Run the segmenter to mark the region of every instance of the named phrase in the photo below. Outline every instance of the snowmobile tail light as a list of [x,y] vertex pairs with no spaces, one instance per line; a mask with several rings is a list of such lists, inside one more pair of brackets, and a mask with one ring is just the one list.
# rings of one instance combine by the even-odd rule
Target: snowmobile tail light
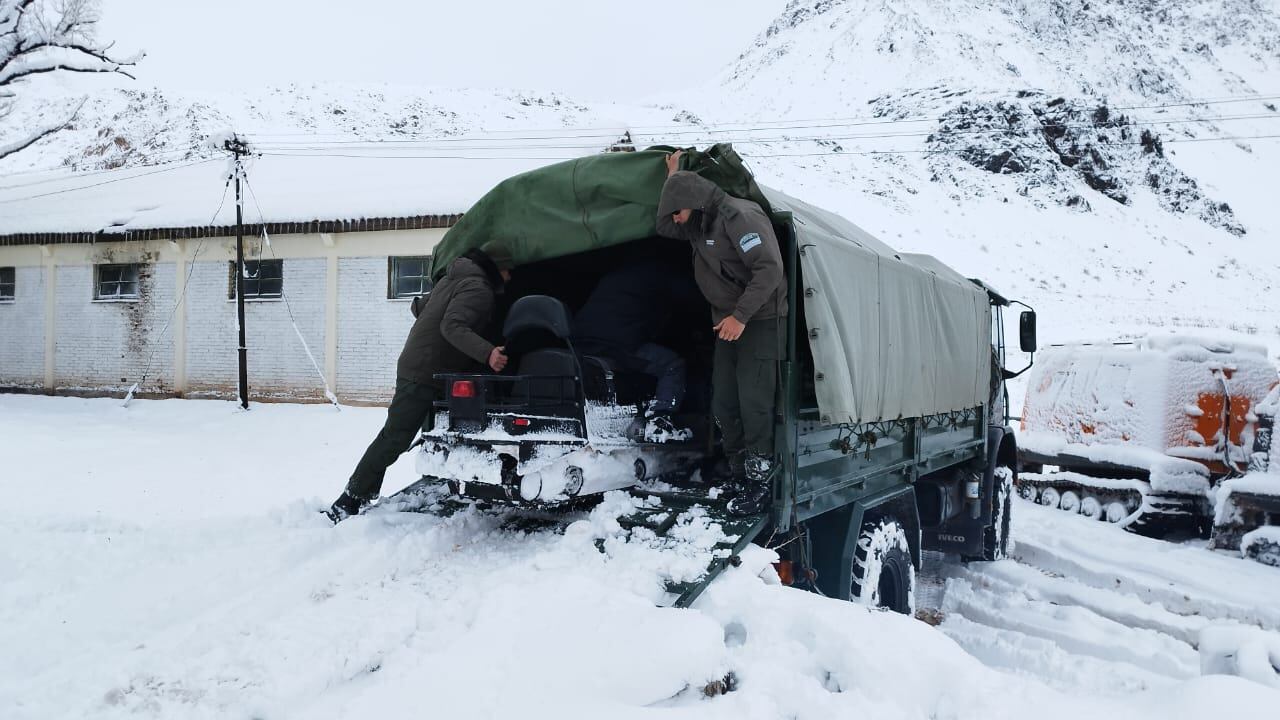
[[459,381],[454,381],[451,388],[451,395],[455,398],[473,398],[477,395],[474,382],[469,380],[461,380]]
[[531,423],[530,419],[526,418],[516,418],[513,420],[513,424],[518,427],[528,427]]

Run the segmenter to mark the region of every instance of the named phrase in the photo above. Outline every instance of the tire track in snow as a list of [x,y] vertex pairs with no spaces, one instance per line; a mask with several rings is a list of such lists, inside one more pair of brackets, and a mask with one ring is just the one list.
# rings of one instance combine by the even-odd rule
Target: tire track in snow
[[1213,625],[1254,625],[1273,630],[1280,622],[1280,612],[1263,606],[1263,598],[1280,596],[1280,573],[1192,543],[1172,543],[1132,535],[1113,526],[1022,502],[1015,505],[1012,559],[1000,562],[941,566],[934,581],[945,584],[932,605],[943,612],[941,629],[970,653],[991,666],[1038,677],[1059,688],[1094,687],[1105,693],[1119,694],[1164,685],[1200,674],[1198,647],[1200,630]]
[[1222,552],[1209,550],[1202,541],[1178,543],[1138,536],[1101,522],[1019,501],[1015,518],[1013,557],[1021,563],[1101,590],[1133,596],[1169,614],[1254,625],[1270,630],[1280,629],[1280,608],[1265,602],[1261,599],[1280,597],[1280,575],[1275,569]]

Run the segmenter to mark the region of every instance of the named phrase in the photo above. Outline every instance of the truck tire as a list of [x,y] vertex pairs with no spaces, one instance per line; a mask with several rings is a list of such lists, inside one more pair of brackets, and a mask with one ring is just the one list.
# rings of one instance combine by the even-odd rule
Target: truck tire
[[995,468],[995,475],[992,522],[990,526],[983,529],[983,560],[992,561],[1007,558],[1011,522],[1013,473],[1011,468],[1002,465]]
[[915,610],[914,586],[915,570],[911,558],[907,533],[903,525],[893,518],[880,518],[863,523],[852,563],[851,601],[871,607],[877,607],[912,616]]

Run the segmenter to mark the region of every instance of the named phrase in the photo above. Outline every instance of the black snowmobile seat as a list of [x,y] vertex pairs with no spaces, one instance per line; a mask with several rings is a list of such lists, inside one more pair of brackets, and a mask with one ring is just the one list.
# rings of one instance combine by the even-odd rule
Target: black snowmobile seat
[[571,350],[545,348],[526,353],[520,358],[518,374],[524,376],[549,376],[517,381],[513,390],[517,399],[527,396],[531,402],[530,410],[536,414],[575,415],[574,404],[578,396],[576,383],[577,363]]
[[537,348],[552,345],[567,347],[571,331],[570,314],[564,303],[553,297],[542,295],[529,295],[519,299],[512,304],[504,324],[503,333],[506,339],[507,354],[519,355]]
[[577,395],[574,381],[580,367],[585,377],[584,394],[591,400],[636,404],[652,396],[653,382],[651,378],[627,371],[601,357],[578,355],[570,340],[572,328],[569,309],[562,301],[546,295],[529,295],[516,300],[509,311],[503,327],[507,354],[515,358],[518,375],[555,376],[560,379],[543,378],[517,382],[512,389],[514,398],[523,398],[527,389],[530,400],[544,412],[559,414],[573,414],[569,405]]
[[516,359],[516,374],[520,376],[552,376],[516,381],[512,388],[513,401],[528,398],[531,404],[529,411],[540,414],[575,415],[574,404],[578,397],[576,378],[578,374],[578,362],[568,340],[570,331],[569,311],[562,301],[552,297],[541,295],[529,295],[516,300],[511,306],[504,324],[504,332],[507,354]]

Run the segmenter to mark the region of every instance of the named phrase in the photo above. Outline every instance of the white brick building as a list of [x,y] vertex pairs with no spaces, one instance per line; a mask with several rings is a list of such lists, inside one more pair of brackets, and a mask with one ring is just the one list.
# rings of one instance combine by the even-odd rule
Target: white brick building
[[[143,395],[234,398],[237,380],[236,304],[233,299],[234,221],[228,198],[213,224],[202,224],[225,186],[225,172],[216,165],[199,171],[189,168],[152,176],[135,173],[101,189],[75,176],[29,189],[12,186],[0,190],[0,390],[74,394],[120,394],[139,381]],[[245,290],[250,399],[322,400],[324,387],[292,325],[296,324],[326,381],[344,403],[387,402],[394,387],[395,362],[412,320],[407,292],[422,286],[420,265],[467,206],[513,169],[509,164],[440,188],[438,201],[428,181],[411,193],[365,164],[356,180],[329,164],[320,178],[315,166],[265,174],[260,166],[254,190],[265,206],[279,209],[263,218],[271,245],[259,241],[261,224],[246,225],[244,253],[257,277]],[[295,192],[304,179],[309,192]]]
[[[0,268],[14,268],[14,293],[0,301],[0,389],[75,394],[119,394],[139,380],[150,362],[141,393],[193,397],[233,397],[237,391],[237,309],[230,290],[235,239],[220,238],[0,246]],[[271,250],[281,262],[281,297],[256,299],[246,291],[246,323],[250,388],[254,399],[323,399],[323,386],[293,326],[294,321],[329,384],[344,402],[386,402],[393,388],[395,361],[412,320],[406,299],[390,297],[390,257],[427,257],[445,230],[425,228],[415,230],[330,234],[273,235]],[[137,291],[124,298],[102,298],[97,287],[104,266],[137,267]],[[259,242],[246,240],[246,255],[257,259]]]

